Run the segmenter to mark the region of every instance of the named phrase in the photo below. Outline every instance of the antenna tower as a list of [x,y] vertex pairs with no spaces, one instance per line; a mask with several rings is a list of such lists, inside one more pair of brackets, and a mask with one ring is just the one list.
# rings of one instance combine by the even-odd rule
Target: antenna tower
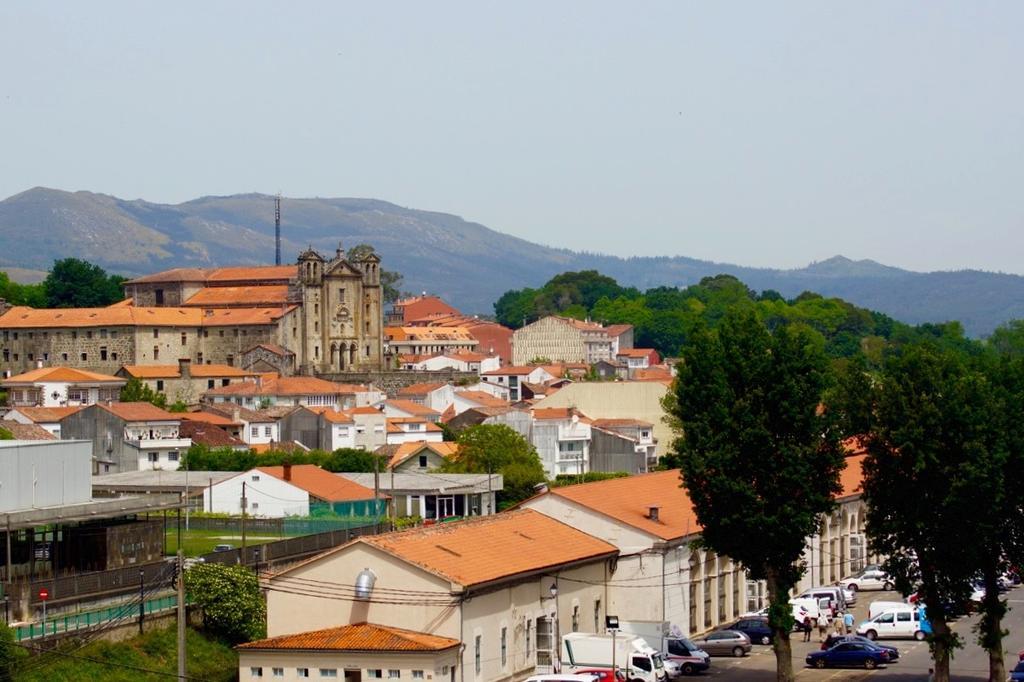
[[275,265],[281,265],[281,226],[280,222],[281,210],[281,193],[279,192],[276,197],[275,204]]

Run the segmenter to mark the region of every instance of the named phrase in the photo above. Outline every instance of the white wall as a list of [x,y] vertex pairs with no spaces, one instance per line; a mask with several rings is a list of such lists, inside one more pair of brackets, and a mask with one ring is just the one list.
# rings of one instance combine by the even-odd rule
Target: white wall
[[[138,463],[138,470],[166,470],[175,471],[179,468],[181,458],[192,445],[191,439],[170,439],[131,441],[126,443],[127,447],[135,450]],[[156,462],[151,456],[156,455]]]
[[399,444],[407,442],[425,441],[426,442],[443,442],[443,432],[439,431],[428,431],[421,429],[421,430],[408,432],[404,431],[400,433],[387,433],[387,444]]
[[211,507],[211,490],[208,486],[204,491],[204,509],[218,513],[241,514],[242,483],[246,483],[247,513],[253,516],[271,517],[276,518],[291,515],[305,516],[309,514],[309,496],[306,491],[280,479],[254,469],[213,485]]
[[87,441],[0,441],[0,512],[9,512],[34,508],[60,506],[88,502],[92,496],[91,478],[92,468],[92,444]]
[[[262,423],[253,423],[243,422],[243,427],[241,433],[243,442],[252,445],[261,444],[265,444],[273,442],[280,442],[278,422]],[[252,429],[257,429],[257,434],[253,436]],[[269,428],[269,435],[266,433]]]
[[355,423],[345,424],[339,424],[329,423],[330,429],[330,438],[329,449],[333,451],[340,448],[355,448],[355,432],[356,430]]

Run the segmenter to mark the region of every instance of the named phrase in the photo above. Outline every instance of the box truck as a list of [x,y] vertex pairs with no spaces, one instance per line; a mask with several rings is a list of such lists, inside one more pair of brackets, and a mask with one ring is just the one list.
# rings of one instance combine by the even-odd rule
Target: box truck
[[667,677],[663,660],[660,653],[648,644],[641,638],[625,633],[613,635],[603,635],[583,633],[572,633],[562,636],[562,659],[563,671],[570,672],[584,668],[608,668],[614,666],[625,671],[628,680],[640,682],[664,682]]

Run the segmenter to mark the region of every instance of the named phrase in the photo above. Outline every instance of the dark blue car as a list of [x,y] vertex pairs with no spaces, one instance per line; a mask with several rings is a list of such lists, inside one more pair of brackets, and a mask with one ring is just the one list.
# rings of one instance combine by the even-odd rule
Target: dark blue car
[[752,643],[768,645],[772,643],[773,639],[773,634],[768,624],[768,618],[759,616],[753,616],[739,619],[733,623],[719,628],[721,630],[732,630],[741,632],[747,635]]
[[889,653],[889,662],[895,662],[899,657],[899,652],[897,648],[883,644],[877,641],[873,641],[865,637],[857,635],[838,635],[830,634],[822,644],[821,649],[826,650],[831,648],[837,644],[845,642],[855,642],[872,645]]
[[1017,664],[1011,673],[1008,679],[1012,682],[1017,682],[1024,681],[1024,660],[1020,660]]
[[890,656],[889,652],[873,645],[859,642],[842,642],[827,650],[811,652],[806,658],[807,665],[815,668],[838,667],[863,667],[867,669],[871,669],[890,662]]

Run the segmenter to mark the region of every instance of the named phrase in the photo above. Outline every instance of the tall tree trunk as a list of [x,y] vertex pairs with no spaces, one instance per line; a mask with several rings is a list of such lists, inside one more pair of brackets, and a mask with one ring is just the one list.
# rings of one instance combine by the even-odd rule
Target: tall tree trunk
[[998,573],[994,565],[984,568],[983,574],[985,590],[985,595],[981,607],[981,617],[979,625],[979,639],[982,646],[989,652],[989,682],[1002,682],[1006,677],[1002,642],[1004,634],[1001,628],[1001,623],[1006,611],[1005,603],[999,598],[998,583]]
[[776,657],[776,682],[793,682],[795,678],[792,665],[792,651],[790,637],[792,626],[791,608],[789,602],[789,592],[792,585],[784,584],[777,572],[769,568],[766,572],[766,581],[769,598],[769,623],[773,636],[773,647]]
[[935,592],[928,592],[925,601],[927,618],[932,629],[931,645],[934,668],[934,682],[950,682],[950,654],[953,642],[951,629],[946,621],[941,596]]

